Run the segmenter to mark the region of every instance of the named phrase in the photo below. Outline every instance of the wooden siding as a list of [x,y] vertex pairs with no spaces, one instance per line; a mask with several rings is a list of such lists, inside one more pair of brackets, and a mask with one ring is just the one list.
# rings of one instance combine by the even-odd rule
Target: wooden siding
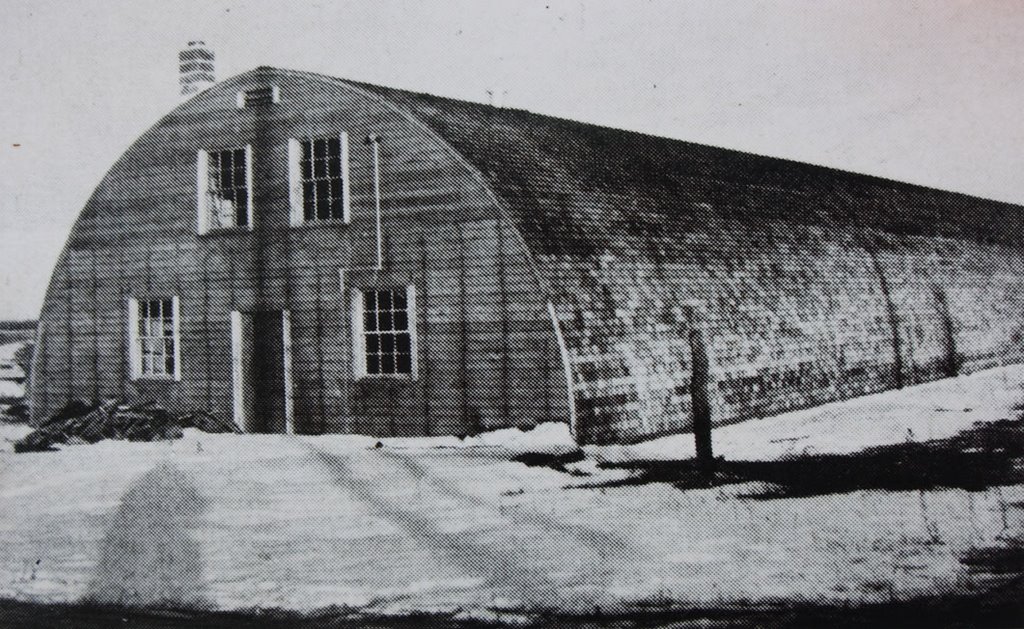
[[[43,340],[31,392],[33,415],[38,422],[72,398],[153,399],[175,410],[204,409],[229,418],[232,410],[230,311],[291,311],[294,400],[297,432],[355,432],[379,435],[464,434],[484,429],[566,419],[565,383],[545,302],[524,248],[479,181],[425,130],[388,105],[351,88],[257,71],[218,85],[175,110],[140,138],[114,165],[83,210],[54,273],[41,316]],[[349,305],[358,290],[411,284],[416,286],[419,378],[413,382],[353,377]],[[352,223],[289,225],[287,139],[337,133],[349,132]],[[196,234],[196,155],[199,150],[252,144],[255,228]],[[178,295],[181,303],[181,382],[129,381],[126,299]],[[381,135],[381,178],[385,264],[382,271],[347,271],[343,290],[338,269],[374,264],[372,153],[360,140],[370,132]],[[281,85],[281,104],[237,110],[233,96],[238,89],[267,82]]]

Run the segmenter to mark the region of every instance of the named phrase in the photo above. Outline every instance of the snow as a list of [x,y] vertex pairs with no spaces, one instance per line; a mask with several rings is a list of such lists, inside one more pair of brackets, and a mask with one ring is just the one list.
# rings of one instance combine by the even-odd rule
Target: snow
[[[518,452],[564,453],[575,449],[565,425],[545,424],[532,431],[504,430],[468,438],[382,439],[360,436],[211,435],[188,429],[181,440],[156,443],[104,442],[46,453],[0,454],[0,598],[70,602],[111,593],[117,584],[140,604],[170,597],[171,602],[228,609],[280,607],[307,611],[337,604],[380,613],[462,610],[461,615],[493,618],[496,610],[624,608],[659,600],[695,606],[777,600],[859,602],[954,591],[969,578],[957,556],[1023,530],[1024,512],[1011,508],[1004,524],[1005,504],[1024,500],[1024,485],[978,491],[867,492],[759,501],[743,499],[749,484],[683,491],[664,483],[602,490],[571,488],[586,479],[511,461]],[[772,459],[803,451],[845,452],[884,444],[952,435],[975,422],[1006,418],[1021,400],[1024,367],[1004,368],[715,430],[716,452],[729,458]],[[622,473],[599,469],[598,460],[691,456],[693,436],[683,435],[626,447],[585,447],[588,457],[576,467],[598,475]],[[17,438],[25,427],[0,425],[0,440]]]

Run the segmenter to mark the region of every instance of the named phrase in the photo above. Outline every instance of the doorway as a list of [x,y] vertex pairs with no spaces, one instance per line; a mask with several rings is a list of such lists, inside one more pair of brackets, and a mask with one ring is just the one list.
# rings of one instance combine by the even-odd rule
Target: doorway
[[290,311],[284,310],[271,310],[246,313],[235,311],[231,314],[233,404],[234,422],[246,433],[294,434],[291,364],[292,360]]

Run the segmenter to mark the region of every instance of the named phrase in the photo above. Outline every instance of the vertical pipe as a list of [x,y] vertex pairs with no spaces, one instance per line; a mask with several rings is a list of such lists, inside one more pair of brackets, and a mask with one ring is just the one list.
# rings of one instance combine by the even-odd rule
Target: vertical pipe
[[376,270],[383,269],[382,237],[381,218],[380,168],[380,136],[372,134],[366,137],[366,143],[372,144],[373,150],[374,178],[375,216],[376,248]]

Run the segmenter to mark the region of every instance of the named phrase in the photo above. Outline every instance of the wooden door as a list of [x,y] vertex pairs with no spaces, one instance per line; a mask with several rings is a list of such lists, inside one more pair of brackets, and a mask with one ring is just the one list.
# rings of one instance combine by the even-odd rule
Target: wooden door
[[288,311],[258,311],[251,313],[232,313],[232,348],[233,356],[235,421],[245,433],[294,433],[292,415],[290,317]]

